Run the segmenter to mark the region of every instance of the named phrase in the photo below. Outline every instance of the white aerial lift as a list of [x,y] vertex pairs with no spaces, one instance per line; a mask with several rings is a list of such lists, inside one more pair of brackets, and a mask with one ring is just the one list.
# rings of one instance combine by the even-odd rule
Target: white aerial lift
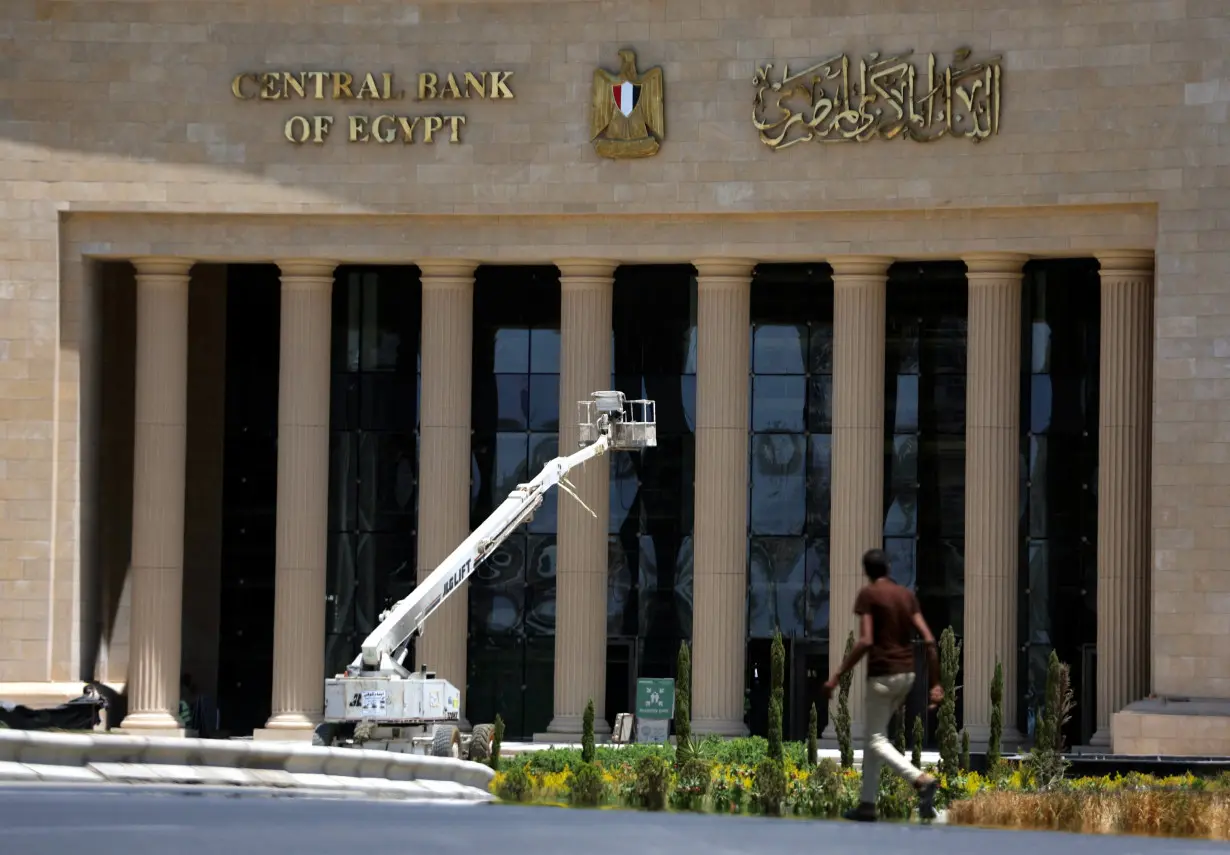
[[579,451],[552,459],[534,479],[521,485],[407,596],[382,615],[380,624],[363,642],[361,652],[344,672],[326,680],[324,721],[317,731],[317,742],[327,745],[357,745],[407,753],[426,753],[484,761],[489,757],[495,728],[490,724],[475,725],[469,739],[463,739],[458,729],[460,691],[423,665],[420,671],[411,671],[404,664],[414,640],[421,634],[426,619],[521,525],[529,521],[551,487],[556,485],[580,501],[567,477],[570,471],[609,451],[636,450],[656,446],[656,412],[652,400],[628,400],[619,391],[599,391],[579,404]]

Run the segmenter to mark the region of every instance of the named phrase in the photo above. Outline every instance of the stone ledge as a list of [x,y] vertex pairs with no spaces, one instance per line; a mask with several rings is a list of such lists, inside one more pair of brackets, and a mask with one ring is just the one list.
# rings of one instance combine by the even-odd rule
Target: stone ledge
[[290,773],[260,770],[117,763],[98,763],[83,767],[30,764],[0,761],[0,785],[59,784],[64,785],[105,784],[163,788],[189,786],[202,789],[238,789],[249,792],[293,794],[313,796],[350,797],[477,804],[492,802],[495,798],[487,790],[453,782],[425,780],[403,781],[307,773]]
[[294,775],[320,775],[358,779],[377,779],[396,782],[437,781],[486,791],[495,773],[490,767],[471,761],[359,749],[331,748],[303,745],[193,739],[182,739],[106,734],[96,735],[0,730],[0,761],[79,770],[87,774],[105,764],[120,764],[136,775],[147,774],[131,767],[157,768],[159,776],[196,767],[279,771]]

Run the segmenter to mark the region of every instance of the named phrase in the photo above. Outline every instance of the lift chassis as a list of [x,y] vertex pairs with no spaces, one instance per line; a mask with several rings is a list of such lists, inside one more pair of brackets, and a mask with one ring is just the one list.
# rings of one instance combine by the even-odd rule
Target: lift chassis
[[619,391],[599,391],[579,403],[579,451],[552,459],[532,481],[518,485],[505,500],[406,597],[380,616],[380,623],[363,642],[361,652],[343,672],[325,681],[324,721],[317,729],[317,744],[371,748],[485,761],[489,758],[495,727],[486,723],[475,725],[469,735],[461,734],[460,690],[422,665],[416,672],[404,664],[429,617],[451,594],[455,593],[508,536],[533,517],[551,487],[557,486],[584,506],[568,478],[569,472],[610,451],[636,451],[656,445],[656,417],[654,401],[628,399]]

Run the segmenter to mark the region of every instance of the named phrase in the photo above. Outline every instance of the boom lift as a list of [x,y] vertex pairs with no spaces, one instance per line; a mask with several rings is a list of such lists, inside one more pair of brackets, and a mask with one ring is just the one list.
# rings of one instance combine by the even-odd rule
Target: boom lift
[[326,680],[324,721],[316,732],[319,745],[359,745],[408,753],[427,753],[482,761],[489,758],[494,731],[492,724],[477,724],[467,740],[458,731],[460,690],[424,666],[414,672],[404,664],[428,617],[521,525],[530,520],[552,486],[558,486],[594,514],[576,494],[567,474],[572,470],[611,451],[633,451],[656,446],[656,414],[653,400],[629,400],[619,391],[599,391],[579,403],[579,451],[550,460],[536,478],[519,486],[446,558],[410,594],[381,615],[381,622],[362,643],[361,652],[343,672]]

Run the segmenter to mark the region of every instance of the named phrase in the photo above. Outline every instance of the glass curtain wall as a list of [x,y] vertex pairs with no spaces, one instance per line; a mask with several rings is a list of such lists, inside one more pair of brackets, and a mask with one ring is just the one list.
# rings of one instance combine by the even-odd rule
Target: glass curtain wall
[[[833,287],[828,265],[760,265],[754,273],[751,295],[750,460],[748,517],[748,726],[754,734],[765,734],[770,686],[770,641],[776,629],[782,634],[788,656],[784,690],[788,700],[783,709],[783,732],[792,736],[810,704],[807,698],[796,698],[795,677],[817,671],[817,691],[823,683],[829,624],[829,543],[831,464],[833,337]],[[815,667],[790,667],[804,648],[812,648]],[[821,695],[816,709],[828,711]]]
[[[557,268],[536,266],[503,267],[483,266],[476,271],[474,302],[471,529],[481,523],[519,483],[531,479],[557,453],[559,424],[560,286]],[[507,738],[527,738],[546,729],[552,717],[555,642],[556,544],[558,491],[552,489],[531,521],[512,535],[470,578],[467,713],[471,721],[492,721],[498,712],[505,722]]]
[[354,658],[363,639],[374,629],[383,610],[412,591],[417,581],[416,543],[421,309],[421,289],[416,267],[340,267],[335,276],[332,306],[329,541],[326,636],[326,674],[338,673]]
[[692,552],[695,445],[696,275],[691,265],[630,265],[616,270],[613,303],[613,387],[631,398],[648,398],[656,401],[657,447],[635,453],[619,452],[611,454],[608,621],[607,714],[612,720],[618,712],[631,711],[636,677],[674,677],[680,641],[692,639]]
[[1019,605],[1021,658],[1018,669],[1018,728],[1032,737],[1044,702],[1047,662],[1052,649],[1070,668],[1077,706],[1065,734],[1069,745],[1086,744],[1094,732],[1096,699],[1097,501],[1100,293],[1098,266],[1094,259],[1032,261],[1027,267],[1023,297],[1022,420],[1022,526]]
[[[887,292],[885,405],[886,425],[884,484],[885,492],[884,547],[892,563],[892,576],[900,583],[914,589],[926,620],[938,637],[944,628],[951,627],[960,643],[963,635],[964,573],[966,374],[968,295],[964,265],[959,262],[897,263],[890,268]],[[934,737],[934,713],[927,715],[925,676],[921,676],[907,709],[908,721],[922,714],[930,742]],[[919,675],[925,675],[925,659],[920,647],[917,658]],[[958,695],[958,720],[963,713]]]

